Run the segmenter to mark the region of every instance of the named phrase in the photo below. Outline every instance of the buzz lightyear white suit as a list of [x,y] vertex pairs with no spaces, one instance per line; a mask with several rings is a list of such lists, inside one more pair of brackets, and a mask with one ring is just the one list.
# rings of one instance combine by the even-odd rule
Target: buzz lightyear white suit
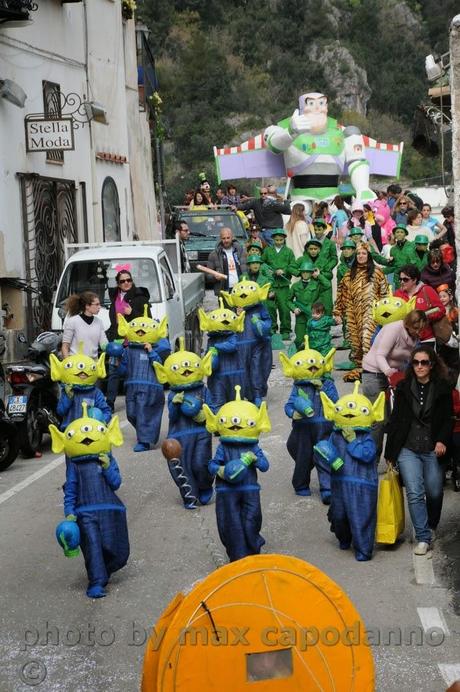
[[360,131],[356,126],[339,127],[336,120],[327,116],[328,104],[326,95],[312,91],[299,97],[299,107],[290,118],[285,119],[278,124],[267,127],[264,133],[265,144],[270,151],[276,154],[283,154],[287,174],[291,182],[290,192],[292,200],[323,200],[332,198],[338,194],[339,177],[347,170],[354,188],[356,199],[360,201],[372,200],[376,197],[369,187],[369,163],[365,156],[364,142]]

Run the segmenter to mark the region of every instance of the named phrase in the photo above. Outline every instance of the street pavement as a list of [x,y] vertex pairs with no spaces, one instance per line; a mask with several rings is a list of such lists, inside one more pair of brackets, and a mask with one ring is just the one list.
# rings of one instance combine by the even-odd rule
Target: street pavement
[[[214,503],[196,512],[184,510],[159,448],[147,453],[133,454],[134,430],[124,421],[124,446],[114,450],[124,479],[119,494],[128,508],[131,555],[127,567],[112,577],[107,597],[93,602],[85,596],[86,575],[82,559],[65,559],[53,533],[62,516],[62,486],[65,470],[64,459],[52,454],[46,441],[42,459],[18,459],[9,470],[0,475],[1,571],[0,618],[0,690],[19,692],[34,689],[65,692],[133,692],[139,689],[145,640],[156,619],[177,592],[187,591],[216,567],[216,545],[223,556],[216,529]],[[351,551],[340,551],[327,523],[327,508],[321,505],[315,473],[312,498],[296,497],[291,486],[292,462],[284,447],[290,426],[282,410],[292,384],[284,379],[275,352],[276,367],[271,373],[268,401],[273,430],[260,439],[271,465],[269,472],[260,475],[265,552],[295,555],[318,567],[342,587],[357,607],[368,629],[382,637],[373,648],[378,690],[389,692],[411,689],[421,692],[445,691],[450,681],[460,677],[460,622],[455,584],[458,589],[460,495],[447,488],[442,520],[432,559],[413,556],[409,529],[397,547],[377,547],[372,562],[356,563]],[[336,378],[341,394],[351,390],[336,372]],[[125,420],[123,397],[117,399],[117,413]],[[162,439],[166,436],[167,418],[163,418]],[[402,644],[396,641],[398,631],[402,631]],[[389,629],[394,633],[388,644]]]

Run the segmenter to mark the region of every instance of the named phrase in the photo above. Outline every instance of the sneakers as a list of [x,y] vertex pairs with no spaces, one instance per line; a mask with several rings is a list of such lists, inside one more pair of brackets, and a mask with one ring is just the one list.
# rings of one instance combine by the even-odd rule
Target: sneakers
[[426,555],[431,549],[431,547],[429,543],[423,542],[418,542],[415,548],[414,549],[414,554],[420,556]]
[[311,490],[308,488],[303,488],[296,491],[296,495],[304,497],[308,497],[311,496]]

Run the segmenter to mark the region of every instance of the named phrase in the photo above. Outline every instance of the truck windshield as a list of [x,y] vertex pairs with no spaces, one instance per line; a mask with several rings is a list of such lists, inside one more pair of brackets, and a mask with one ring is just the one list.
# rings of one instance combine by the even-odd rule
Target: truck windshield
[[190,230],[190,234],[192,238],[195,236],[211,239],[218,239],[222,228],[230,228],[234,237],[241,240],[246,238],[246,235],[238,216],[233,213],[208,213],[204,210],[191,213],[182,213],[179,220],[186,222]]
[[121,270],[126,269],[132,274],[134,282],[137,287],[143,287],[147,289],[150,295],[150,302],[157,303],[161,301],[161,294],[156,264],[151,259],[145,258],[122,259],[113,259],[77,261],[68,265],[61,281],[56,301],[57,306],[61,307],[70,295],[87,291],[92,291],[97,294],[102,305],[106,307],[110,306],[112,289],[116,288],[115,275]]

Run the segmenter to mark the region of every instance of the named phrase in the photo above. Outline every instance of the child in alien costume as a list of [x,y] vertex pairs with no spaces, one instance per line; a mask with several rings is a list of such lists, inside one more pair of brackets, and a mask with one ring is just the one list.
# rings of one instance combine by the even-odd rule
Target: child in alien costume
[[245,312],[241,312],[238,316],[232,311],[224,307],[222,298],[219,298],[220,308],[207,313],[200,308],[198,312],[201,331],[208,331],[207,352],[212,352],[212,373],[208,376],[207,385],[211,400],[211,408],[215,411],[233,398],[235,385],[240,383],[244,377],[244,371],[240,364],[238,345],[239,336],[244,328]]
[[83,416],[73,421],[61,432],[53,425],[49,426],[53,452],[59,454],[64,451],[68,459],[64,489],[64,513],[67,521],[77,521],[80,532],[80,543],[88,576],[87,596],[91,598],[100,598],[106,595],[105,588],[111,575],[125,565],[129,556],[129,542],[125,506],[115,493],[121,484],[121,475],[116,461],[111,452],[111,445],[122,446],[123,440],[117,415],[113,417],[108,426],[96,419],[88,416],[88,405],[83,401]]
[[272,430],[264,401],[259,408],[254,404],[240,399],[240,387],[236,386],[236,399],[226,404],[215,414],[206,405],[203,407],[208,431],[219,435],[219,443],[215,455],[209,462],[209,472],[216,476],[216,515],[219,535],[231,562],[249,555],[259,554],[265,540],[260,534],[262,519],[260,499],[260,487],[257,481],[257,470],[264,472],[268,470],[269,463],[258,443],[260,433]]
[[[328,374],[332,371],[334,348],[324,357],[320,353],[309,348],[308,336],[304,336],[304,349],[299,351],[289,358],[282,351],[279,356],[285,377],[293,377],[293,386],[285,408],[286,415],[292,419],[292,429],[287,442],[287,449],[295,464],[292,483],[297,496],[311,496],[310,477],[314,465],[313,446],[318,442],[328,437],[332,429],[331,423],[324,416],[320,392],[326,392],[332,401],[338,400],[338,394],[334,383]],[[328,504],[330,500],[330,474],[322,465],[317,467],[321,497],[324,504]]]
[[328,515],[331,525],[331,530],[339,541],[340,549],[345,550],[353,545],[356,561],[369,561],[372,556],[376,524],[378,487],[377,450],[371,431],[372,422],[382,421],[384,417],[385,396],[382,391],[373,404],[366,397],[359,393],[359,382],[355,382],[353,393],[343,396],[335,404],[324,392],[320,394],[326,418],[334,423],[334,428],[328,440],[322,441],[315,445],[315,450],[331,468],[331,503]]
[[241,382],[243,398],[253,402],[258,406],[266,395],[268,387],[267,383],[272,367],[271,331],[272,323],[268,312],[263,303],[267,298],[270,288],[270,284],[260,287],[255,281],[241,280],[232,287],[231,294],[222,290],[221,295],[229,306],[245,311],[244,329],[238,341],[238,346],[241,366],[245,372]]
[[[155,361],[154,366],[159,383],[168,383],[170,387],[168,399],[169,427],[167,437],[177,440],[182,448],[180,466],[171,464],[168,465],[172,476],[179,489],[185,509],[194,509],[198,500],[203,505],[208,504],[212,496],[213,479],[208,470],[207,464],[212,455],[212,443],[211,436],[206,429],[203,408],[204,403],[210,404],[211,400],[207,389],[203,382],[204,377],[211,374],[213,352],[209,351],[202,359],[194,353],[185,351],[183,337],[180,337],[180,349],[168,357],[163,364]],[[184,484],[184,479],[180,478],[182,469],[187,480],[188,488]]]
[[[124,348],[119,370],[123,376],[126,372],[125,385],[125,395],[127,418],[136,430],[137,442],[133,449],[136,453],[149,450],[151,445],[155,445],[158,441],[165,398],[163,385],[158,382],[153,366],[156,361],[162,363],[171,351],[171,346],[167,337],[167,317],[160,322],[147,316],[148,307],[146,304],[143,317],[137,317],[128,323],[122,315],[118,315],[118,331],[120,335],[128,340],[128,346]],[[110,343],[107,348],[108,355],[113,355]]]
[[51,380],[61,382],[61,394],[57,408],[57,414],[63,419],[59,429],[64,430],[71,421],[81,417],[82,413],[82,402],[86,403],[89,409],[94,408],[101,409],[103,422],[108,423],[112,415],[111,411],[102,392],[96,385],[97,380],[105,378],[106,374],[105,367],[105,354],[102,354],[96,362],[90,357],[84,354],[80,347],[80,353],[68,356],[61,362],[54,354],[50,354],[50,364]]

